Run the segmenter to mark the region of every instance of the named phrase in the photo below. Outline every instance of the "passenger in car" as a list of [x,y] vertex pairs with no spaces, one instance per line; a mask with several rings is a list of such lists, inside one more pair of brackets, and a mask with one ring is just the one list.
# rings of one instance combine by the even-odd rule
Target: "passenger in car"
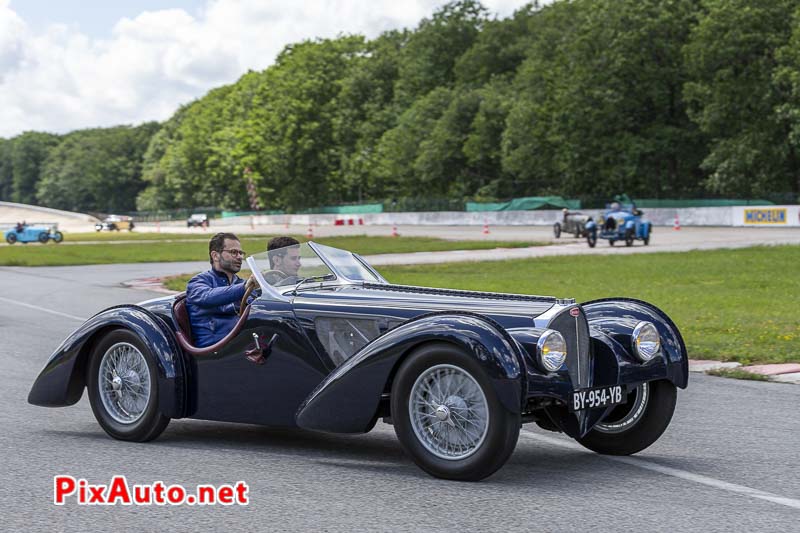
[[225,337],[233,328],[238,320],[239,304],[248,289],[258,287],[256,279],[252,274],[247,282],[235,275],[240,271],[245,254],[237,236],[231,233],[216,233],[209,242],[209,258],[211,269],[195,276],[188,282],[187,289],[186,306],[190,321],[195,345],[199,347],[210,346]]
[[265,280],[272,285],[285,285],[299,281],[298,271],[301,266],[300,249],[300,242],[293,238],[288,236],[280,236],[272,239],[268,242],[268,256],[271,270],[264,273]]

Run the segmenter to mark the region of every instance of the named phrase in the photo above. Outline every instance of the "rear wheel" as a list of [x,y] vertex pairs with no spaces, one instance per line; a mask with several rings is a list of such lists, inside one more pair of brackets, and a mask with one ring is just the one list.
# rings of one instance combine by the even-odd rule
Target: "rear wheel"
[[557,223],[554,224],[553,229],[554,236],[556,239],[560,238],[561,232],[561,224],[557,222]]
[[158,393],[156,364],[154,356],[139,338],[129,330],[117,329],[106,335],[94,348],[87,376],[87,385],[91,407],[100,426],[113,438],[130,441],[144,442],[157,438],[163,431],[171,420],[158,411]]
[[433,476],[453,480],[475,481],[487,477],[503,466],[515,448],[520,428],[520,415],[510,412],[501,404],[488,377],[475,359],[453,345],[434,343],[419,348],[404,361],[394,380],[391,397],[391,410],[396,434],[402,446],[418,466]]
[[8,244],[15,244],[17,241],[17,236],[13,233],[9,233],[6,237],[6,242],[7,240]]
[[580,444],[598,453],[610,455],[629,455],[644,450],[656,441],[668,427],[675,409],[677,394],[675,385],[668,381],[663,380],[642,384],[630,391],[626,403],[615,408],[583,438],[577,439]]

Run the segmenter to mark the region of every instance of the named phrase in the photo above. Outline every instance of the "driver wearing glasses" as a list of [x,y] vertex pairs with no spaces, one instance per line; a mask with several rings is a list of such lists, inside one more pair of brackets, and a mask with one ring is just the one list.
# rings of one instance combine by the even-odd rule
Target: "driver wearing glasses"
[[238,319],[238,306],[247,289],[259,287],[255,278],[252,274],[246,282],[235,274],[240,271],[245,254],[237,235],[230,233],[216,233],[209,242],[209,257],[211,269],[195,276],[188,282],[186,302],[195,345],[199,347],[210,346],[225,337],[234,327]]

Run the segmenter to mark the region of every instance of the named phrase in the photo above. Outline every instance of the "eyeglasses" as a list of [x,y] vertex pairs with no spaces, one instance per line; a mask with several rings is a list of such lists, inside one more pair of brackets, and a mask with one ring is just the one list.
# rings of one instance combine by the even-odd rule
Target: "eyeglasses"
[[222,252],[227,252],[231,255],[237,257],[245,257],[246,253],[242,250],[236,249],[223,249]]

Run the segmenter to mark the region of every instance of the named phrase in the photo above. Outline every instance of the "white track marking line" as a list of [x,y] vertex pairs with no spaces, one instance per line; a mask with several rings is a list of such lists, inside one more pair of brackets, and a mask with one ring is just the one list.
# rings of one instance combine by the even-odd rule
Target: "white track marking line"
[[[618,462],[682,479],[754,498],[768,501],[800,510],[800,500],[785,497],[745,486],[719,480],[710,477],[656,464],[643,459],[626,456],[611,456],[594,454],[604,459]],[[589,453],[593,453],[577,443],[567,442],[560,439],[532,433],[526,430],[521,430],[520,435],[530,439],[567,449]]]
[[6,298],[0,296],[0,301],[36,310],[60,316],[80,321],[82,322],[86,320],[85,318],[72,315],[52,310],[45,308]]

